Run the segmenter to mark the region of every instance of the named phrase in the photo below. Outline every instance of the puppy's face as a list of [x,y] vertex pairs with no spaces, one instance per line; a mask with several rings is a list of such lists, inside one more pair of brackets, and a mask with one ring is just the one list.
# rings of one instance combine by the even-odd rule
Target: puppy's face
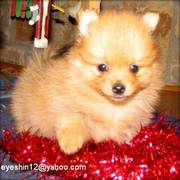
[[[125,13],[119,14],[115,12],[110,12],[95,18],[90,24],[88,28],[82,30],[83,34],[79,47],[81,56],[81,59],[73,63],[78,66],[80,71],[87,81],[88,85],[100,94],[112,101],[117,102],[129,99],[148,86],[157,78],[159,78],[159,70],[160,68],[157,62],[157,50],[151,36],[152,31],[158,22],[154,22],[153,27],[150,27],[144,18],[130,13]],[[153,21],[158,21],[158,19],[150,19]],[[158,17],[150,17],[154,18]]]

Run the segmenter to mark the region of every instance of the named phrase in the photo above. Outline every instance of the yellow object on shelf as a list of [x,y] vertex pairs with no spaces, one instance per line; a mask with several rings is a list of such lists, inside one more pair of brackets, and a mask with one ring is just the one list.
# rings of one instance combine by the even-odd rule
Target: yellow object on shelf
[[52,7],[57,10],[58,10],[62,13],[66,12],[65,11],[64,9],[56,5],[52,4]]

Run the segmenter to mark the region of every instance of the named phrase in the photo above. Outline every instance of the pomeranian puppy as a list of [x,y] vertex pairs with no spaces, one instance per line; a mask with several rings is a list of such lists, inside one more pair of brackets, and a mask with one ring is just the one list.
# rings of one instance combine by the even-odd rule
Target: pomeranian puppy
[[36,55],[32,64],[27,67],[19,78],[12,99],[12,112],[16,120],[17,129],[20,131],[31,130],[29,132],[51,138],[57,138],[61,149],[67,154],[71,154],[77,152],[82,147],[84,143],[91,139],[97,142],[105,141],[110,139],[119,143],[125,143],[130,141],[139,132],[140,128],[148,124],[152,115],[153,109],[159,97],[158,92],[162,85],[162,66],[158,57],[158,49],[153,39],[152,33],[155,30],[159,20],[159,14],[150,12],[143,15],[139,15],[129,12],[124,12],[108,11],[98,15],[93,11],[87,10],[79,12],[78,19],[79,35],[74,45],[65,56],[61,56],[55,60],[48,55],[41,56]]

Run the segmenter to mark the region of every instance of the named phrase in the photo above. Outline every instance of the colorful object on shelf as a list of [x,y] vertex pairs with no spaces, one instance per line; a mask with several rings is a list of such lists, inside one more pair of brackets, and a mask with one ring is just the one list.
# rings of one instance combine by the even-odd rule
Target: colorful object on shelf
[[24,18],[30,19],[29,22],[30,25],[34,25],[35,23],[35,29],[34,46],[37,48],[44,48],[48,46],[48,39],[50,20],[51,4],[51,0],[38,0],[34,1],[30,0],[12,0],[11,3],[11,17]]
[[26,8],[28,4],[27,5],[27,0],[23,0],[22,3],[21,17],[21,18],[25,18],[26,14],[26,10],[27,12]]
[[54,4],[52,4],[52,7],[56,10],[60,11],[61,13],[65,13],[65,10],[59,6],[58,6]]
[[11,8],[10,13],[11,17],[24,18],[26,17],[28,20],[31,16],[30,7],[32,4],[32,0],[11,0]]
[[18,0],[17,2],[16,0],[16,17],[20,17],[21,15],[21,11],[22,1]]
[[37,22],[40,18],[38,11],[39,8],[38,5],[33,5],[35,6],[30,6],[30,10],[32,14],[32,16],[30,20],[29,19],[29,24],[32,25],[34,25],[36,21]]
[[49,26],[50,18],[51,4],[51,0],[38,0],[39,14],[40,19],[39,20],[36,24],[35,31],[34,46],[37,48],[44,48],[48,46],[48,42]]
[[27,0],[27,3],[26,16],[28,20],[31,16],[30,7],[31,5],[32,7],[32,0]]
[[8,77],[1,75],[0,76],[0,99],[10,97],[11,94],[13,90],[16,79],[15,77]]
[[[180,179],[180,137],[177,133],[179,126],[172,122],[167,125],[167,118],[165,115],[161,115],[150,125],[142,129],[138,135],[128,144],[119,145],[111,141],[95,144],[94,142],[90,142],[83,147],[80,151],[72,155],[65,155],[60,149],[57,141],[42,137],[31,135],[27,132],[21,133],[17,133],[14,137],[14,130],[4,130],[4,137],[0,142],[0,147],[9,155],[12,162],[23,164],[35,164],[33,163],[43,164],[44,169],[41,169],[41,178],[51,175],[57,176],[57,178],[71,179],[75,178],[80,179],[172,179],[170,180]],[[51,169],[47,170],[50,166],[53,167],[55,166],[61,166],[65,165],[66,169],[56,170]],[[73,165],[80,167],[86,167],[80,170],[69,170]],[[32,173],[38,173],[38,171],[33,171]]]

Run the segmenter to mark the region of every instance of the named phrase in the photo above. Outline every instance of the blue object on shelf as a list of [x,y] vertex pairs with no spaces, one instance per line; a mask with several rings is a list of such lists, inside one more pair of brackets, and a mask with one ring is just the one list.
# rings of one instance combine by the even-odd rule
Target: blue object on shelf
[[14,77],[8,77],[1,75],[0,76],[0,99],[10,97],[11,94],[14,88],[14,85],[16,81],[16,78]]

